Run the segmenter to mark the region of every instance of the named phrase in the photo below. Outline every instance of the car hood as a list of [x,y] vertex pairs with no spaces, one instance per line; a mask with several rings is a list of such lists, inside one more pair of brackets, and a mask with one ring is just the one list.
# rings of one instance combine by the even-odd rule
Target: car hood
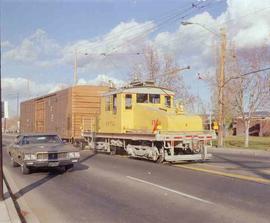
[[47,144],[41,144],[27,145],[21,146],[21,150],[27,153],[46,152],[72,152],[79,151],[78,149],[71,145],[67,144],[53,144],[49,143]]

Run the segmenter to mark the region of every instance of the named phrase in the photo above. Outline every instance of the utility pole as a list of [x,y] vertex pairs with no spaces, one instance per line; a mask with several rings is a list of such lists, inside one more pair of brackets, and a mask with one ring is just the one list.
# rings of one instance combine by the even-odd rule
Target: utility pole
[[77,85],[78,78],[77,71],[77,49],[75,49],[75,53],[74,64],[74,85]]
[[218,145],[219,147],[223,147],[224,145],[224,92],[225,72],[225,67],[226,47],[226,33],[224,29],[221,29],[220,37],[221,37],[220,56],[219,79],[218,77],[218,108],[219,106],[218,115],[218,121],[219,125],[218,132]]

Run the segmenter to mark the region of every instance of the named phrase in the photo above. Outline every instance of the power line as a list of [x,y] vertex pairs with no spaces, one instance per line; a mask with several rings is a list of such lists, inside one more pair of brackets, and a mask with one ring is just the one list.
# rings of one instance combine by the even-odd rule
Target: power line
[[[135,34],[134,33],[138,32],[142,29],[148,26],[148,24],[145,24],[138,27],[135,27],[138,25],[134,25],[126,29],[120,33],[120,32],[117,34],[109,38],[105,39],[104,38],[102,39],[107,41],[107,44],[112,44],[116,41],[118,40],[126,34],[131,34],[127,36],[130,37]],[[184,6],[186,7],[179,12],[179,9],[175,10],[175,9],[171,11],[175,11],[177,12],[173,14],[175,15],[171,15],[171,12],[169,16],[161,16],[160,15],[161,19],[159,23],[163,23],[164,21],[163,21],[165,18],[165,21],[171,18],[173,16],[177,15],[177,14],[186,12],[189,8],[193,8],[192,6],[190,7]],[[91,49],[96,49],[100,47],[101,43],[96,43],[92,46],[93,48]],[[151,28],[147,29],[142,33],[147,32],[149,32],[147,31],[153,29]],[[200,2],[197,4],[195,5],[199,5],[202,3]],[[188,5],[190,6],[190,2]],[[165,13],[168,14],[169,12]],[[156,20],[154,19],[153,19],[151,20]],[[133,35],[132,33],[133,31]]]
[[235,76],[231,77],[224,82],[223,87],[229,82],[232,80],[235,80],[251,74],[253,74],[265,71],[270,70],[270,67],[267,67],[265,68],[252,71],[242,74],[238,75],[240,76]]
[[251,71],[247,73],[242,74],[239,76],[244,76],[256,73],[266,71],[266,70],[270,70],[270,67],[266,67],[268,68],[265,68],[257,70]]
[[[118,49],[124,45],[129,44],[137,40],[139,39],[137,38],[142,38],[150,33],[154,31],[157,31],[162,28],[165,24],[173,22],[179,19],[179,16],[183,15],[180,19],[182,19],[188,16],[192,13],[193,13],[194,9],[199,10],[208,6],[211,4],[213,0],[208,0],[211,2],[206,5],[201,4],[206,2],[191,3],[193,4],[190,7],[182,9],[181,9],[180,13],[177,9],[177,13],[171,14],[168,16],[164,16],[165,19],[161,20],[157,25],[148,29],[147,29],[138,35],[133,37],[132,36],[134,33],[124,37],[127,38],[132,37],[132,38],[127,41],[124,42],[119,44],[115,47],[113,47],[112,51],[108,53],[103,53],[105,57],[106,56],[113,55],[113,52],[117,51]],[[141,26],[134,29],[131,27],[118,35],[112,37],[108,39],[106,39],[107,44],[112,44],[117,43],[116,41],[129,31],[130,33],[133,30],[139,31],[145,27],[149,24],[146,24]],[[96,43],[92,49],[92,50],[99,47],[101,43]],[[144,53],[137,53],[137,52],[133,54],[136,55],[141,55]],[[114,64],[111,60],[109,61],[113,64]]]
[[[141,29],[142,28],[147,27],[147,24],[145,24],[139,27],[136,27],[136,25],[134,25],[123,31],[124,32],[118,33],[121,35],[111,37],[111,38],[108,39],[110,40],[117,39],[121,37],[122,35],[128,33],[126,32],[130,32],[133,28],[137,29]],[[167,20],[168,19],[171,17],[172,17],[172,12],[175,11],[176,15],[179,13],[179,9],[174,9],[172,10],[171,10],[164,14],[164,16],[162,15],[160,16],[161,24],[163,19]],[[182,8],[180,12],[184,12],[190,8],[191,7],[186,7],[191,5],[190,4],[190,3],[183,9]],[[150,19],[150,21],[155,21],[155,18],[151,18],[153,19]],[[194,4],[193,2],[192,4]]]
[[[187,14],[188,11],[195,10],[193,9],[199,10],[207,6],[201,6],[201,4],[205,2],[200,2],[196,3],[192,3],[192,6],[182,9],[178,12],[173,15],[163,17],[166,19],[159,21],[156,26],[149,28],[144,31],[138,35],[134,36],[131,31],[137,30],[139,31],[145,27],[147,27],[147,24],[143,25],[132,30],[132,27],[131,27],[118,35],[119,36],[114,36],[106,40],[108,41],[107,44],[109,44],[113,45],[114,41],[116,43],[117,40],[127,32],[129,31],[130,35],[126,36],[125,37],[125,38],[129,38],[131,37],[132,38],[124,43],[121,43],[115,47],[114,46],[111,53],[115,51],[122,46],[128,43],[130,43],[138,39],[138,38],[142,38],[146,35],[154,31],[156,31],[158,30],[167,23],[171,21],[172,20],[179,19],[179,16],[183,15],[185,16],[180,17],[180,19],[185,17],[191,14],[192,13],[189,13]],[[214,0],[210,0],[208,1],[212,1]],[[99,46],[94,46],[97,47]]]
[[[213,3],[208,3],[207,5],[201,6],[200,6],[203,2],[196,3],[198,4],[193,3],[192,6],[187,9],[188,10],[182,11],[181,11],[180,15],[179,13],[170,17],[167,19],[161,22],[155,26],[146,30],[139,36],[137,36],[133,38],[128,41],[130,43],[135,41],[139,39],[137,38],[141,38],[150,33],[154,31],[158,31],[159,30],[166,24],[170,22],[171,23],[176,21],[180,19],[184,19],[185,18],[193,13],[193,9],[195,9],[199,10]],[[116,50],[125,44],[127,44],[125,43],[123,44],[121,44],[116,47],[114,47],[112,52]],[[195,4],[198,7],[194,7]],[[188,13],[187,13],[188,11],[192,11]],[[180,16],[182,17],[179,17]]]

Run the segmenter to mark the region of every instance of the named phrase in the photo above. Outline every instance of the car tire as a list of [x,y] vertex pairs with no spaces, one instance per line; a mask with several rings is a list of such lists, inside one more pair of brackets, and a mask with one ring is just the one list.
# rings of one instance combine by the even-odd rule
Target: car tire
[[29,174],[30,174],[30,168],[29,168],[24,164],[22,165],[21,166],[21,170],[22,174],[26,175]]
[[16,162],[15,162],[13,158],[11,158],[11,163],[12,167],[19,167],[20,165]]
[[69,169],[73,168],[74,165],[72,164],[67,165],[65,167],[65,171],[69,170]]

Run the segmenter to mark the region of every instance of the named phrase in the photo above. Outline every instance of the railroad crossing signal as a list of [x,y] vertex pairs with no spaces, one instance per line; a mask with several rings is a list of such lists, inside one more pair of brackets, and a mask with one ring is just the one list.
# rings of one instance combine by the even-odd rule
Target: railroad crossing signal
[[218,130],[219,128],[218,124],[215,120],[213,123],[213,128],[214,130]]

